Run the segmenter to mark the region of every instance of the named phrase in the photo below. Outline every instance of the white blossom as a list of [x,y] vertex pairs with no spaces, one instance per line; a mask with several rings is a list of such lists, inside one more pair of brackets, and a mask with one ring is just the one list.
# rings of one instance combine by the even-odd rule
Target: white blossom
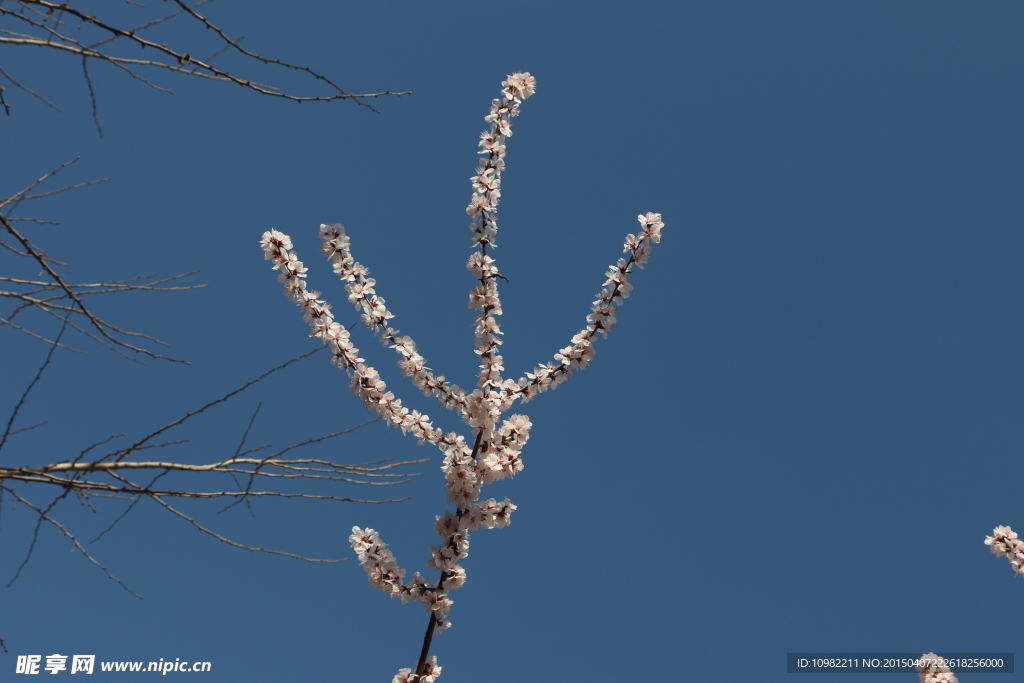
[[1016,575],[1024,576],[1024,541],[1018,539],[1017,533],[1007,526],[997,526],[993,532],[993,536],[987,536],[984,542],[997,557],[1007,556]]
[[418,678],[417,683],[433,683],[441,675],[442,667],[437,665],[437,658],[432,656],[429,659],[426,665],[424,673]]
[[[403,405],[372,366],[367,365],[345,327],[336,321],[330,304],[305,286],[308,268],[299,260],[289,236],[272,229],[263,234],[260,246],[276,271],[286,296],[300,307],[312,335],[330,348],[332,363],[348,373],[352,390],[368,408],[404,433],[436,446],[443,454],[441,466],[449,499],[456,509],[436,516],[434,528],[440,542],[431,546],[427,566],[441,573],[435,582],[417,572],[409,579],[375,529],[354,527],[348,539],[372,585],[394,597],[423,604],[430,614],[434,635],[450,627],[451,592],[463,586],[467,578],[462,563],[469,555],[469,531],[507,527],[516,508],[510,500],[480,499],[483,486],[523,472],[522,452],[533,424],[526,415],[508,414],[516,401],[526,402],[564,382],[593,359],[596,335],[606,336],[616,323],[617,306],[630,295],[632,267],[646,264],[653,244],[661,241],[661,214],[639,214],[640,232],[625,236],[623,257],[610,267],[582,328],[554,356],[554,361],[539,365],[519,379],[504,379],[503,336],[497,317],[503,314],[497,280],[504,279],[490,250],[496,249],[497,217],[508,137],[512,134],[511,119],[519,114],[520,105],[537,90],[532,74],[516,72],[502,82],[502,99],[494,99],[484,120],[491,125],[479,138],[481,159],[471,180],[473,192],[467,208],[475,251],[466,264],[476,283],[469,292],[469,308],[474,311],[475,353],[479,361],[476,389],[469,393],[432,371],[415,341],[390,325],[394,318],[367,267],[354,259],[350,238],[339,223],[320,225],[321,250],[344,285],[347,299],[380,342],[399,355],[398,367],[424,395],[436,397],[442,406],[457,413],[469,429],[470,436],[435,429],[428,415]],[[441,674],[435,657],[419,661],[420,676],[409,668],[400,669],[392,683],[431,683]],[[997,554],[1015,551],[1016,534],[1001,526],[991,544]]]
[[392,683],[413,683],[415,677],[414,676],[411,668],[403,668],[392,678]]
[[402,582],[405,572],[399,568],[392,553],[382,541],[375,530],[353,527],[349,540],[369,578],[370,583],[393,597],[400,596],[402,592]]
[[945,660],[934,653],[928,653],[921,656],[917,668],[919,675],[920,683],[958,683],[958,679],[952,673],[946,664]]
[[415,675],[411,668],[403,668],[392,678],[392,683],[433,683],[441,675],[442,667],[438,666],[436,657],[430,657],[426,664],[424,673],[419,676]]

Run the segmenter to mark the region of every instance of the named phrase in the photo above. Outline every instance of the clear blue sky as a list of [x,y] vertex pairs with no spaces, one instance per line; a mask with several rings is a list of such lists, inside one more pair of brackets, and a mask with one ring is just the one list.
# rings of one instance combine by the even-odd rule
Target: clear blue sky
[[[357,319],[316,249],[319,223],[342,222],[404,332],[414,336],[432,367],[468,387],[473,381],[467,205],[483,117],[507,73],[530,70],[539,86],[513,125],[499,217],[506,368],[512,377],[549,358],[581,327],[590,302],[639,212],[662,212],[665,235],[589,369],[524,408],[534,424],[521,475],[484,492],[519,505],[510,528],[474,533],[466,586],[453,594],[452,629],[434,641],[445,681],[806,680],[784,672],[786,652],[1012,652],[1020,645],[1024,585],[982,542],[999,523],[1024,530],[1021,488],[1024,387],[1023,6],[1020,2],[757,2],[281,3],[220,0],[204,10],[252,50],[316,68],[350,91],[412,90],[413,96],[376,101],[380,115],[346,102],[299,105],[171,75],[152,76],[177,94],[155,92],[110,68],[92,67],[105,138],[97,137],[77,60],[6,47],[0,59],[14,77],[56,100],[60,114],[9,88],[16,110],[3,120],[3,196],[78,154],[66,183],[113,175],[114,181],[37,203],[31,214],[62,223],[30,230],[82,282],[199,270],[205,290],[96,300],[98,309],[123,327],[155,334],[192,365],[134,364],[89,343],[87,356],[60,352],[21,422],[50,421],[4,449],[4,463],[39,464],[65,459],[113,433],[143,434],[315,345],[257,247],[261,232],[287,231],[342,322]],[[12,651],[0,659],[6,681],[18,654],[94,654],[106,660],[211,660],[203,681],[385,681],[416,660],[427,614],[372,590],[346,542],[353,524],[378,529],[409,573],[424,569],[435,515],[446,509],[439,452],[374,424],[318,451],[343,462],[429,457],[421,478],[383,493],[413,499],[391,506],[268,500],[217,515],[221,505],[183,506],[216,530],[246,543],[347,562],[318,565],[227,548],[145,501],[89,550],[145,599],[133,598],[47,529],[18,582],[0,590],[0,633]],[[162,455],[200,463],[234,449],[257,402],[264,404],[250,441],[285,444],[362,422],[368,414],[325,359],[313,357],[180,433],[192,441]],[[42,359],[44,348],[0,328],[4,416]],[[402,397],[453,430],[456,420],[398,379],[393,356],[358,328],[354,340]],[[33,518],[4,498],[0,574],[6,585],[28,548]],[[88,541],[124,508],[115,500],[90,511],[66,500],[54,514]],[[313,91],[310,82],[258,70],[293,91]],[[876,676],[873,682],[917,680],[903,674]],[[377,494],[339,485],[336,495]]]

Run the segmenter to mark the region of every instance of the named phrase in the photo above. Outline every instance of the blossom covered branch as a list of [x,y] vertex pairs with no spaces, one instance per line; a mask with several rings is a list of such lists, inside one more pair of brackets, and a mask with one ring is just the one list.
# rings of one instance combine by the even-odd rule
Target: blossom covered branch
[[984,542],[997,557],[1007,557],[1016,575],[1024,577],[1024,541],[1018,540],[1018,534],[1007,526],[997,526],[993,532],[993,536],[987,536]]
[[947,665],[944,658],[933,653],[928,653],[921,656],[920,661],[917,667],[920,683],[958,683],[958,679],[953,674]]
[[288,236],[275,230],[264,233],[261,243],[265,257],[273,263],[286,296],[301,308],[312,335],[331,348],[331,362],[348,373],[353,391],[366,405],[392,426],[440,448],[448,498],[456,507],[436,517],[435,530],[441,541],[432,547],[428,567],[441,572],[433,583],[418,572],[409,579],[375,529],[354,527],[349,540],[373,586],[398,599],[422,603],[430,617],[417,667],[400,669],[392,683],[430,682],[440,676],[441,668],[429,652],[432,637],[449,628],[450,592],[466,583],[466,572],[461,563],[468,555],[470,530],[507,527],[516,507],[510,500],[481,499],[482,486],[514,475],[524,469],[521,454],[532,424],[526,416],[508,413],[517,401],[525,402],[567,380],[594,357],[594,341],[614,328],[616,309],[632,290],[628,280],[635,266],[644,267],[664,225],[658,213],[639,215],[640,231],[625,237],[624,256],[609,268],[582,330],[548,362],[516,380],[503,378],[502,332],[496,318],[503,313],[496,280],[503,278],[490,251],[496,248],[497,215],[507,138],[511,136],[511,118],[518,115],[521,103],[535,92],[536,81],[529,73],[513,73],[503,83],[502,98],[493,100],[485,120],[491,124],[478,143],[484,156],[472,178],[473,192],[467,211],[475,250],[466,266],[478,283],[469,291],[469,307],[475,311],[475,352],[480,361],[475,390],[467,391],[431,371],[414,340],[389,325],[393,318],[368,269],[353,258],[350,239],[339,223],[320,226],[321,248],[366,326],[400,356],[398,366],[416,388],[457,413],[470,430],[471,437],[436,429],[428,416],[405,406],[387,387],[374,368],[365,364],[345,327],[335,321],[331,306],[305,284],[307,269],[299,259]]

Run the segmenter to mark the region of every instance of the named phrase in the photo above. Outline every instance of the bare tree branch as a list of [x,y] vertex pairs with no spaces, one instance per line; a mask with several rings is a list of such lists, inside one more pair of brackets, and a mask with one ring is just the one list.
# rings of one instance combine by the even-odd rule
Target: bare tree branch
[[[92,339],[133,360],[137,359],[124,353],[124,350],[157,359],[185,362],[162,355],[128,341],[124,337],[142,338],[157,344],[167,345],[154,337],[142,333],[127,331],[96,315],[83,301],[83,296],[133,291],[170,291],[200,288],[206,285],[162,286],[196,272],[158,279],[156,275],[140,276],[100,283],[71,284],[57,269],[66,270],[64,263],[53,258],[14,225],[11,214],[22,203],[105,182],[108,178],[79,183],[48,191],[31,193],[40,185],[77,161],[77,157],[35,180],[23,189],[0,201],[0,228],[15,240],[13,245],[0,241],[0,246],[41,268],[40,274],[49,277],[45,280],[8,275],[0,276],[0,283],[9,283],[14,288],[0,290],[0,299],[8,299],[18,303],[12,313],[0,316],[0,329],[5,325],[51,344],[58,342],[13,321],[15,316],[28,310],[35,310],[56,318]],[[85,328],[76,324],[69,316],[84,318]]]
[[111,579],[137,598],[143,597],[131,589],[120,579],[112,574],[109,570],[87,551],[74,534],[69,531],[63,524],[49,516],[49,512],[68,492],[56,497],[45,509],[41,509],[24,498],[11,488],[0,484],[0,489],[8,492],[24,505],[38,513],[38,520],[28,552],[25,558],[18,568],[15,575],[7,586],[12,585],[19,577],[22,570],[27,564],[31,558],[37,541],[40,525],[44,521],[54,526],[92,563],[98,567]]
[[[39,94],[23,85],[17,81],[6,71],[2,68],[0,68],[0,74],[18,88],[35,97],[50,107],[57,111],[61,111],[57,106]],[[10,113],[10,106],[4,103],[5,112],[9,117]],[[0,87],[0,91],[4,90]]]
[[[197,464],[167,460],[133,460],[128,458],[145,450],[187,443],[187,439],[157,442],[156,437],[180,426],[190,419],[250,388],[270,375],[320,351],[322,346],[286,362],[212,401],[155,430],[126,447],[112,450],[97,459],[85,460],[89,452],[124,435],[111,436],[84,449],[72,459],[43,465],[0,465],[0,493],[8,492],[36,514],[36,526],[26,555],[11,582],[16,580],[34,552],[39,530],[44,523],[54,526],[88,559],[119,584],[135,594],[84,548],[75,535],[53,515],[55,507],[73,492],[81,504],[95,511],[92,500],[107,498],[127,501],[127,506],[93,542],[105,535],[143,499],[149,499],[202,532],[233,547],[318,562],[337,562],[343,559],[320,559],[294,553],[243,544],[215,531],[170,503],[166,499],[221,499],[239,502],[267,498],[320,500],[382,504],[402,501],[408,498],[366,499],[322,493],[266,489],[253,490],[253,482],[319,481],[374,486],[385,486],[405,483],[420,473],[396,472],[396,468],[423,463],[425,459],[396,462],[390,459],[352,464],[344,464],[321,458],[283,457],[298,449],[324,442],[376,422],[379,418],[345,429],[297,443],[272,451],[270,444],[246,450],[245,445],[258,412],[254,412],[234,453],[225,457]],[[189,475],[213,473],[228,475],[235,486],[203,491],[188,486],[155,486],[159,480],[175,473]],[[0,450],[9,445],[12,436],[27,430],[14,428],[18,414],[44,373],[56,348],[55,344],[13,410],[0,440]],[[32,502],[19,487],[56,487],[56,492],[46,505]],[[153,474],[148,484],[139,483],[130,478],[133,471]],[[244,487],[239,480],[239,476],[248,479]],[[254,455],[260,451],[271,451],[260,457]]]
[[43,363],[38,370],[34,378],[30,381],[22,395],[12,410],[4,432],[0,436],[0,451],[2,451],[8,440],[11,435],[17,433],[13,430],[13,426],[21,409],[24,405],[32,391],[40,380],[46,368],[51,362],[53,354],[57,347],[66,327],[66,324],[60,330],[54,343],[50,348]]
[[[50,190],[40,186],[77,161],[77,157],[0,200],[0,252],[24,268],[24,272],[5,269],[0,279],[0,325],[48,344],[45,359],[20,395],[11,391],[13,406],[0,434],[0,510],[5,494],[35,520],[30,543],[10,583],[16,581],[36,551],[41,529],[52,526],[82,555],[127,591],[141,598],[86,549],[57,508],[68,498],[93,512],[110,513],[113,521],[91,541],[95,544],[143,501],[149,499],[198,530],[232,547],[319,562],[341,562],[240,543],[199,520],[182,500],[222,500],[222,512],[243,501],[252,513],[254,501],[271,498],[373,503],[398,502],[407,498],[347,497],[335,492],[336,482],[375,487],[405,483],[418,474],[405,469],[426,460],[395,461],[387,459],[349,464],[297,452],[359,429],[366,423],[275,449],[272,445],[246,446],[260,411],[256,407],[233,453],[218,453],[188,460],[153,456],[152,449],[181,448],[189,439],[169,439],[170,432],[316,351],[291,359],[251,381],[119,447],[112,445],[125,434],[114,435],[68,454],[66,459],[47,463],[33,452],[26,462],[16,463],[15,449],[24,434],[48,422],[19,426],[24,407],[34,396],[58,349],[85,352],[68,346],[67,339],[76,331],[125,357],[142,362],[137,356],[183,362],[152,351],[147,343],[166,345],[154,337],[118,327],[92,306],[95,295],[137,291],[177,291],[207,286],[177,283],[195,272],[161,278],[155,274],[87,283],[73,282],[68,265],[42,247],[35,231],[57,222],[14,214],[27,202],[104,182],[110,178],[77,183]],[[309,67],[264,56],[196,10],[213,0],[173,0],[174,11],[164,14],[129,0],[127,9],[99,3],[103,17],[78,9],[92,6],[76,0],[0,0],[0,46],[46,50],[79,60],[88,91],[93,119],[102,138],[96,63],[110,65],[150,88],[174,94],[162,81],[166,72],[234,85],[260,95],[297,102],[350,100],[375,112],[371,99],[411,93],[386,91],[355,95]],[[23,83],[20,75],[0,67],[0,105],[9,117],[14,109],[13,94],[24,93],[59,111],[55,103]],[[310,80],[314,89],[306,92],[259,82],[264,71]],[[152,29],[172,21],[182,30],[172,46],[152,39]],[[130,23],[117,18],[117,9],[148,14]],[[192,54],[210,54],[204,61]],[[205,484],[195,485],[197,475]]]
[[[13,9],[0,6],[0,19],[6,19],[11,26],[20,25],[22,32],[6,28],[0,29],[0,44],[56,50],[81,57],[83,66],[83,74],[89,88],[94,117],[99,128],[95,96],[88,70],[88,61],[94,59],[120,68],[133,78],[165,93],[173,91],[149,81],[135,71],[139,68],[163,69],[191,76],[235,84],[262,95],[298,102],[348,100],[377,112],[367,100],[381,97],[407,95],[410,91],[351,94],[326,76],[308,67],[265,56],[242,47],[239,39],[232,39],[225,31],[195,9],[213,0],[204,0],[191,4],[178,0],[173,0],[178,7],[176,11],[127,29],[99,16],[89,14],[72,6],[71,0],[59,3],[42,0],[16,0]],[[239,54],[250,62],[297,72],[312,79],[327,91],[322,94],[299,95],[214,66],[212,59],[227,50]],[[200,47],[170,46],[143,37],[142,32],[179,17],[184,17],[213,35],[221,47],[204,61],[194,57],[192,53]],[[137,59],[114,53],[119,40],[155,52],[153,59]],[[48,100],[18,83],[4,72],[0,72],[16,86],[53,106]],[[76,39],[68,33],[64,17],[75,19]],[[1,98],[4,90],[0,89],[0,103],[10,116],[10,104]],[[190,40],[197,41],[199,35],[189,35]]]

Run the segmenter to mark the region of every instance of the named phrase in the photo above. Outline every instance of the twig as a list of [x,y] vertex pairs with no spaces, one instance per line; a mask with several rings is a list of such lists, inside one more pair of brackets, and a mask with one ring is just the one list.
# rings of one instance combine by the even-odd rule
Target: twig
[[[25,92],[37,98],[50,107],[59,112],[62,111],[57,106],[39,94],[25,86],[17,81],[0,66],[0,75],[2,75],[10,81],[14,85]],[[10,107],[5,104],[6,113],[10,116]]]
[[[82,554],[91,562],[102,570],[106,576],[114,581],[127,591],[141,600],[142,596],[131,589],[121,580],[110,572],[108,568],[96,560],[67,528],[48,515],[48,513],[67,492],[58,497],[43,511],[8,487],[0,485],[2,489],[7,491],[25,505],[39,514],[39,524],[44,520],[57,528],[65,537],[69,539]],[[14,583],[29,560],[35,547],[39,525],[37,525],[28,554],[9,583],[8,587]]]
[[14,434],[13,427],[18,414],[28,398],[31,392],[41,379],[43,373],[50,363],[57,346],[66,328],[66,323],[60,330],[53,345],[51,345],[44,361],[40,366],[34,378],[30,381],[22,395],[12,411],[3,434],[0,437],[0,451],[2,451],[8,440],[10,435]]
[[82,60],[82,64],[83,74],[87,85],[90,98],[93,119],[97,129],[100,138],[104,137],[98,114],[98,109],[97,100],[91,78],[88,71],[88,55],[83,55]]

